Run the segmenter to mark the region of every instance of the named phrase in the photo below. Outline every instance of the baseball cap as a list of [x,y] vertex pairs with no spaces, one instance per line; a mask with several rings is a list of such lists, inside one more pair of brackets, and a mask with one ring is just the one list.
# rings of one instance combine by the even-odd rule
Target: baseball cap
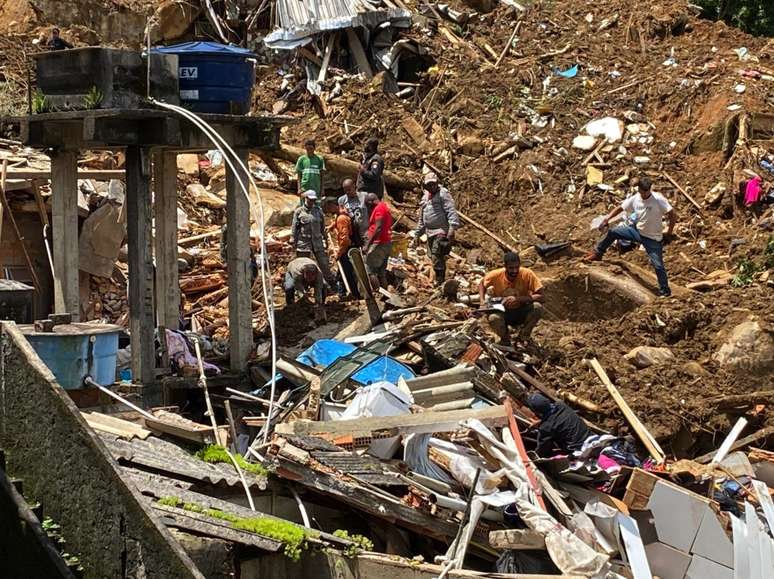
[[306,190],[302,195],[302,197],[314,200],[317,200],[318,197],[316,191],[312,190]]
[[433,172],[428,172],[424,177],[424,184],[433,183],[438,183],[439,181],[438,176]]

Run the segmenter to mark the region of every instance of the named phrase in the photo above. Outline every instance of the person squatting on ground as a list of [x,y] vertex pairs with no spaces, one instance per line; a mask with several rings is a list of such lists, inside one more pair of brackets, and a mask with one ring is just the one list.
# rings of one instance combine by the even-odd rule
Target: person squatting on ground
[[414,235],[415,243],[422,234],[426,234],[429,251],[435,276],[435,285],[440,285],[444,282],[446,273],[446,262],[455,238],[455,232],[460,226],[460,220],[455,207],[454,201],[448,190],[439,184],[439,180],[436,174],[431,172],[424,176],[424,193],[421,200],[418,218],[418,225]]
[[534,328],[543,315],[543,308],[541,304],[544,300],[543,286],[537,275],[528,268],[522,267],[519,254],[507,251],[504,255],[504,267],[491,271],[484,276],[479,287],[479,297],[482,308],[487,302],[487,291],[491,293],[493,299],[489,303],[498,302],[505,308],[504,312],[495,311],[489,314],[488,319],[491,329],[500,339],[500,343],[506,345],[511,343],[509,328],[519,328],[518,341],[524,341],[529,339]]
[[316,262],[308,257],[297,257],[288,263],[283,287],[287,304],[294,304],[297,292],[302,296],[302,300],[306,303],[306,296],[308,289],[314,288],[315,304],[315,320],[325,319],[324,305],[325,299],[325,284],[322,273]]
[[671,239],[677,218],[674,210],[666,198],[652,190],[651,180],[645,176],[639,179],[638,193],[625,199],[622,204],[612,210],[601,223],[600,230],[604,231],[612,220],[621,213],[625,214],[625,223],[608,230],[604,237],[598,242],[594,250],[587,254],[583,259],[588,262],[600,260],[609,247],[616,241],[627,241],[642,245],[646,252],[655,271],[659,285],[659,295],[663,297],[672,296],[663,259],[663,246],[666,239],[663,233],[663,221],[665,217],[668,222],[666,241]]
[[391,231],[393,220],[387,204],[379,199],[375,193],[368,193],[366,197],[366,204],[370,213],[367,237],[363,250],[366,268],[371,279],[372,286],[386,288],[388,286],[386,270],[392,247],[392,236]]
[[327,197],[323,204],[324,212],[332,216],[332,221],[329,227],[329,231],[335,241],[335,260],[340,266],[337,276],[337,288],[340,299],[345,300],[347,296],[347,288],[349,288],[349,294],[359,301],[360,297],[357,279],[351,262],[348,255],[349,248],[357,247],[353,239],[357,231],[346,208],[340,205],[335,197]]
[[333,287],[334,282],[327,253],[327,246],[325,232],[324,216],[321,208],[316,204],[317,196],[316,191],[310,190],[302,194],[303,204],[297,208],[294,213],[291,228],[292,233],[290,242],[296,251],[296,255],[300,257],[311,257],[316,261],[321,270],[328,285]]

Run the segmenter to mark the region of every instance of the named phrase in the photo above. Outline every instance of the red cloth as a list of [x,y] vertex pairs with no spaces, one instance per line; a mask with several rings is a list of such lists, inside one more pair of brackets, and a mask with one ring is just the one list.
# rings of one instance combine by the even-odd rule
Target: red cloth
[[376,229],[376,220],[383,219],[383,226],[380,234],[378,238],[373,239],[373,244],[385,244],[391,242],[391,229],[393,222],[392,216],[386,203],[380,201],[372,211],[369,219],[368,238],[371,239]]

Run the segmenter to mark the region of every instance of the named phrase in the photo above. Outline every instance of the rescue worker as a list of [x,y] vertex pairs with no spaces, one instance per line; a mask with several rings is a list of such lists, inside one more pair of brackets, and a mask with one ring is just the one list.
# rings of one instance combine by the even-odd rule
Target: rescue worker
[[353,246],[361,248],[366,237],[369,223],[368,218],[368,210],[365,203],[366,193],[358,192],[352,179],[345,179],[342,183],[342,189],[345,193],[338,198],[339,206],[344,207],[352,221],[353,227]]
[[307,289],[314,288],[315,304],[315,320],[325,319],[324,305],[325,299],[325,291],[323,275],[317,263],[309,257],[297,257],[288,264],[283,285],[287,304],[294,304],[297,292],[302,296],[302,300],[306,302]]
[[545,396],[539,393],[532,393],[527,397],[526,404],[542,420],[537,430],[537,443],[536,454],[541,457],[549,457],[557,453],[557,450],[563,454],[569,454],[582,448],[585,441],[592,433],[576,412],[561,401],[553,402]]
[[322,189],[323,177],[326,169],[324,158],[316,153],[316,140],[311,138],[305,141],[305,149],[306,153],[298,158],[295,169],[297,176],[297,192],[300,197],[304,191],[314,190],[319,198],[322,194]]
[[302,194],[303,204],[296,209],[294,213],[291,228],[292,233],[290,242],[296,251],[296,255],[300,257],[311,257],[316,261],[322,272],[327,283],[332,286],[333,280],[327,253],[325,234],[324,216],[321,209],[316,202],[318,198],[316,192],[311,189]]
[[489,314],[488,319],[491,329],[500,339],[500,344],[507,345],[511,343],[509,327],[519,328],[518,341],[529,340],[532,331],[542,316],[543,310],[541,303],[545,300],[543,286],[536,274],[529,269],[521,266],[519,254],[507,251],[504,255],[504,267],[491,271],[484,276],[479,287],[479,296],[482,307],[487,303],[487,292],[490,291],[494,302],[504,306],[505,312],[496,311]]
[[353,235],[356,230],[346,207],[340,205],[335,197],[330,197],[325,199],[323,206],[325,213],[333,217],[329,230],[335,241],[335,260],[340,266],[337,276],[337,287],[339,297],[341,301],[347,300],[347,288],[349,288],[349,294],[359,301],[360,297],[358,281],[348,254],[349,249],[354,246]]
[[455,208],[454,201],[448,190],[439,184],[438,176],[431,172],[424,176],[424,192],[420,205],[417,228],[414,234],[414,242],[418,241],[422,233],[426,234],[429,252],[431,257],[434,272],[436,285],[440,285],[444,282],[446,273],[446,261],[454,241],[456,231],[460,226],[460,220]]
[[379,199],[376,193],[368,193],[366,197],[366,205],[369,210],[369,226],[363,252],[365,256],[365,264],[373,287],[381,287],[386,289],[388,285],[386,274],[386,270],[392,247],[392,235],[391,231],[393,220],[387,204]]
[[374,193],[381,200],[384,194],[384,183],[383,179],[384,165],[384,161],[378,151],[379,142],[377,138],[373,137],[367,140],[359,168],[357,179],[357,192]]

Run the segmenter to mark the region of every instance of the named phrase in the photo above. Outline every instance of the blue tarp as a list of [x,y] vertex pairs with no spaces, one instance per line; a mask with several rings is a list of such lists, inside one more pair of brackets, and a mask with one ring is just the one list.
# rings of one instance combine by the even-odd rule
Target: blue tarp
[[193,41],[174,45],[153,47],[150,52],[174,54],[228,54],[249,57],[256,56],[253,52],[247,49],[236,46],[220,44],[220,43],[201,41]]
[[[381,356],[356,372],[352,377],[354,381],[364,385],[382,381],[386,381],[396,385],[399,378],[409,379],[415,377],[413,371],[398,361],[388,356]],[[351,344],[329,339],[320,339],[296,358],[298,361],[310,366],[321,366],[326,368],[338,359],[349,354],[357,348]]]

